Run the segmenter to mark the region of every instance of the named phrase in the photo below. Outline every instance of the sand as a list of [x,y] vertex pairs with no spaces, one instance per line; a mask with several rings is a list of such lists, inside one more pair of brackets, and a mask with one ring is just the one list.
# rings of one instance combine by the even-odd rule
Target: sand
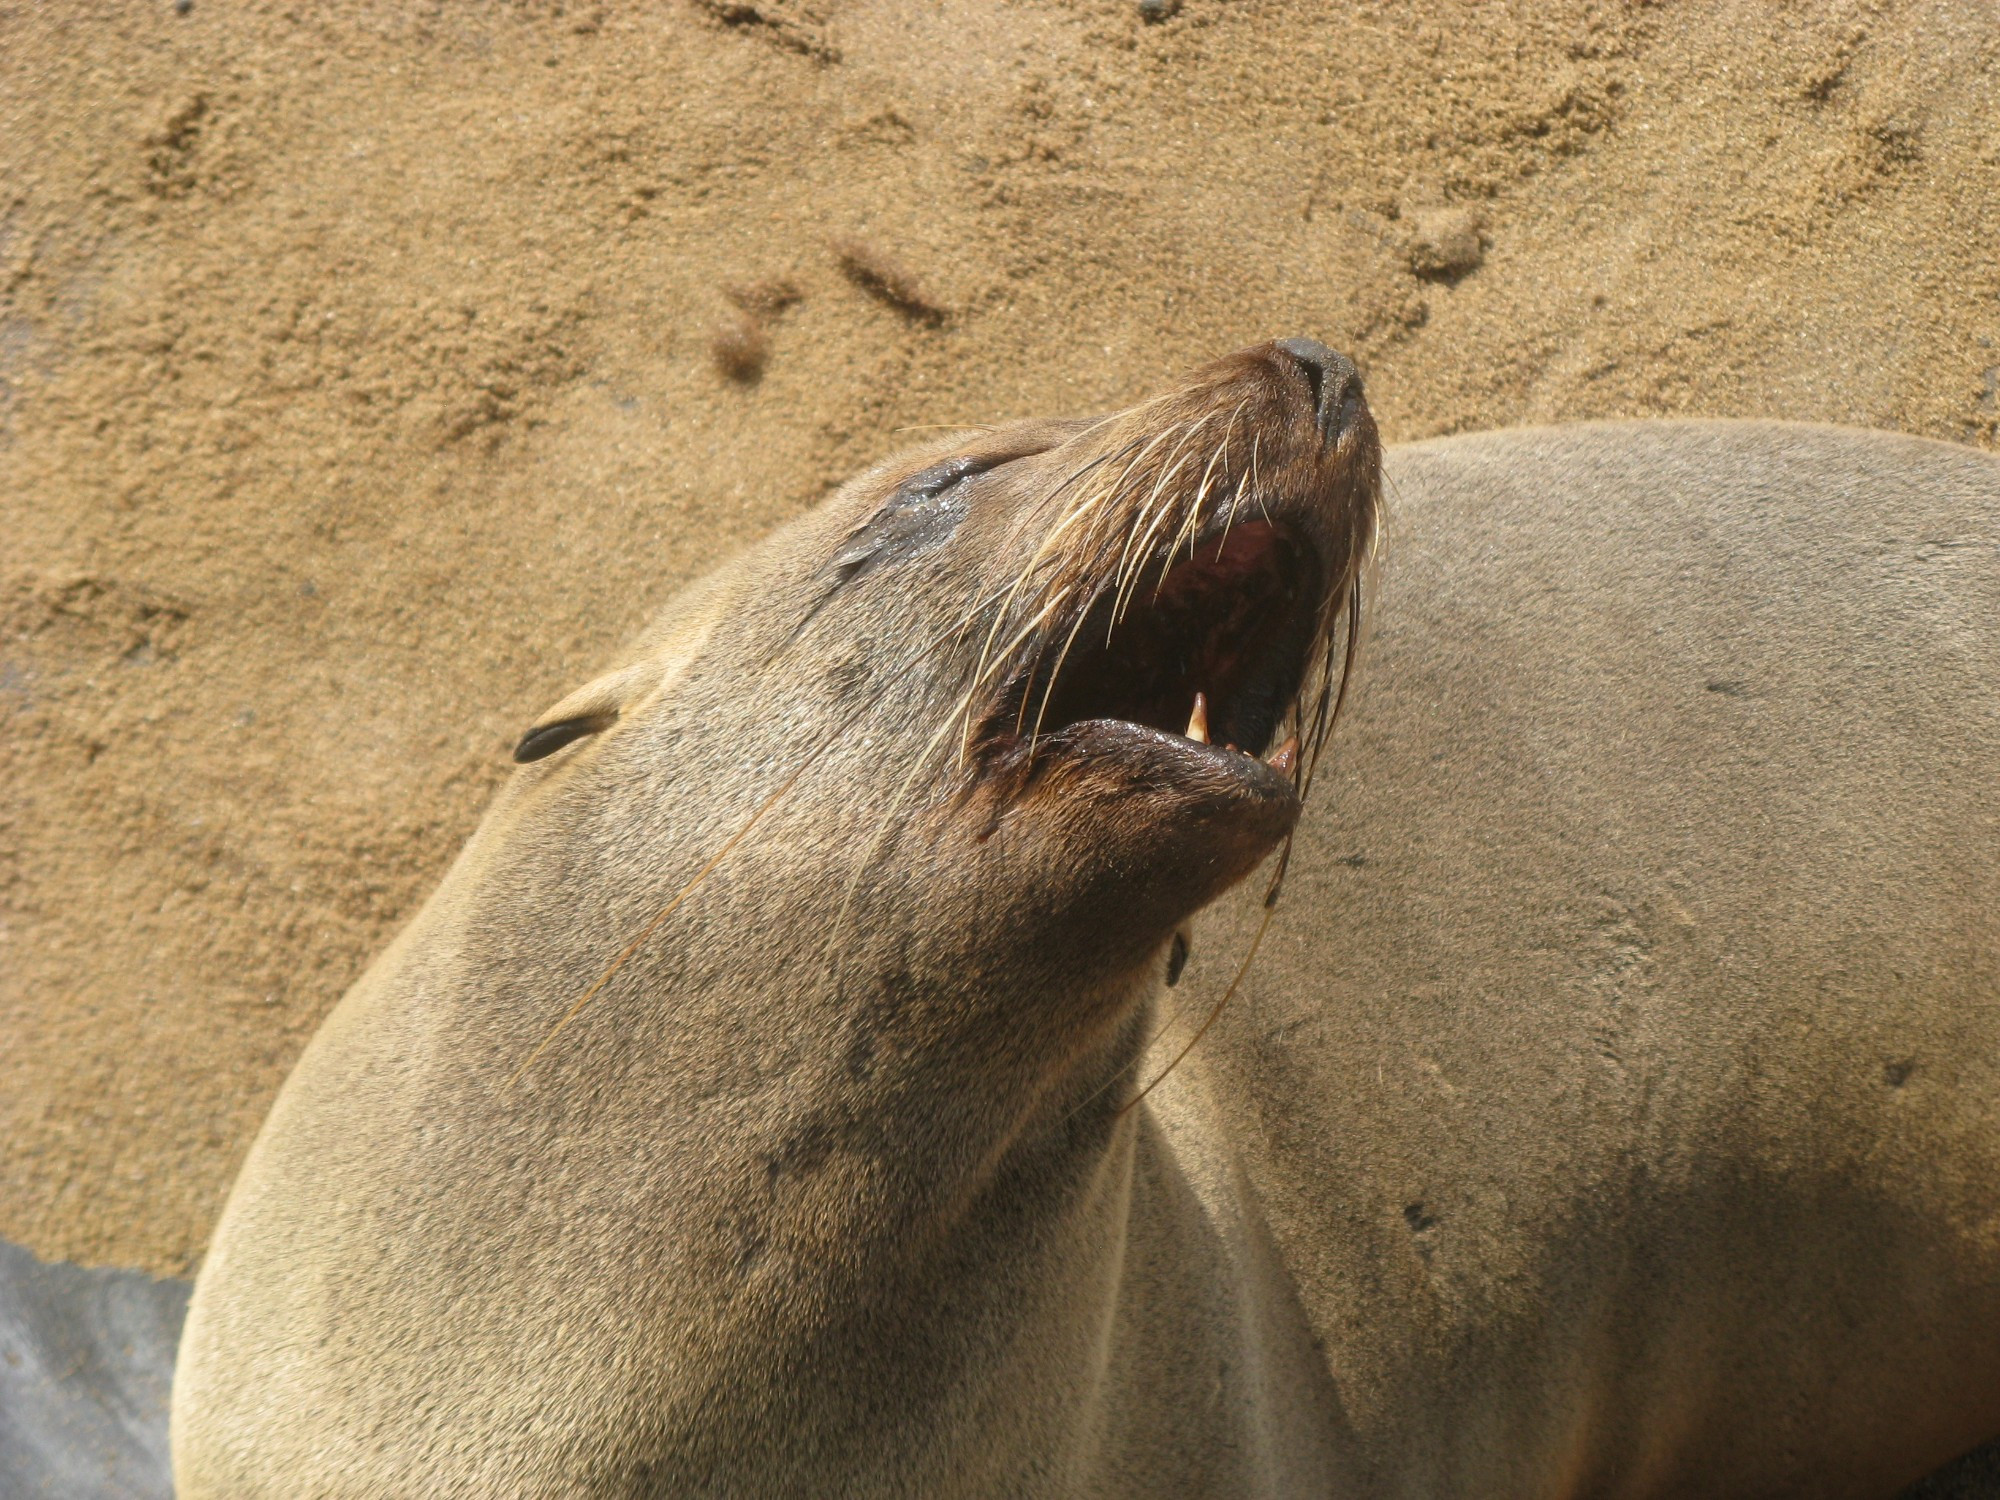
[[1312,332],[1356,356],[1389,437],[1608,415],[1768,415],[1886,426],[1991,448],[2000,436],[2000,14],[1983,4],[1297,4],[1194,0],[1157,22],[1126,0],[699,0],[630,4],[12,3],[0,19],[0,1233],[48,1256],[188,1273],[272,1092],[323,1014],[422,898],[471,828],[529,718],[581,680],[679,584],[921,428],[1123,403],[1209,355],[1267,336]]

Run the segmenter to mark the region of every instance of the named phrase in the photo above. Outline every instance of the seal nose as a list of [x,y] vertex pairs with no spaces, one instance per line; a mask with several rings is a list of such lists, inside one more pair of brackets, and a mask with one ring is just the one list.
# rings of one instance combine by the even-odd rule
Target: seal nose
[[1349,359],[1315,340],[1303,336],[1276,340],[1273,347],[1300,367],[1312,389],[1316,421],[1325,441],[1331,443],[1352,425],[1363,405],[1363,383],[1357,370]]

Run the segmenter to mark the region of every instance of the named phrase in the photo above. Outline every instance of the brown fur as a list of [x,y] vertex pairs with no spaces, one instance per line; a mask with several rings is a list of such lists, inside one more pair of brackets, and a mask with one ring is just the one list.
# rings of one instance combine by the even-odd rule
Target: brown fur
[[[1326,1422],[1360,1495],[1883,1496],[2000,1429],[2000,496],[2000,464],[1979,451],[1885,434],[1767,423],[1652,423],[1521,430],[1395,449],[1372,635],[1271,935],[1238,996],[1190,1060],[1213,1107],[1199,1128],[1232,1147],[1325,1357]],[[1180,995],[1218,984],[1260,920],[1254,900],[1230,897],[1203,930]]]
[[[287,1084],[233,1194],[196,1290],[175,1391],[175,1462],[183,1500],[220,1495],[1249,1495],[1881,1493],[2000,1427],[1995,870],[1991,789],[2000,779],[1994,464],[1978,455],[1891,437],[1767,425],[1668,424],[1505,434],[1405,449],[1390,465],[1400,503],[1367,672],[1262,954],[1200,1048],[1136,1109],[1123,1107],[1212,1009],[1264,915],[1261,884],[1205,919],[1171,1027],[1144,1062],[1170,936],[1271,852],[1294,825],[1297,791],[1224,807],[1182,759],[1050,754],[1012,736],[1095,596],[1133,587],[1128,537],[1177,534],[1197,507],[1318,495],[1309,524],[1333,571],[1321,661],[1293,723],[1307,734],[1340,676],[1333,626],[1373,526],[1372,431],[1323,454],[1279,363],[1259,348],[1108,422],[1029,424],[936,445],[882,467],[673,603],[624,664],[544,716],[606,726],[518,772],[432,901],[333,1014]],[[904,480],[947,458],[997,459],[942,537],[883,509]]]
[[[543,721],[604,726],[521,770],[430,904],[331,1017],[289,1081],[237,1184],[200,1280],[177,1382],[176,1465],[183,1494],[823,1493],[854,1481],[892,1492],[1032,1488],[1085,1472],[1095,1332],[1076,1322],[1049,1341],[1022,1331],[1100,1284],[1145,1126],[1117,1113],[1165,946],[1188,916],[1254,867],[1293,826],[1299,798],[1274,775],[1256,796],[1236,796],[1166,740],[1132,755],[1056,754],[1047,740],[1011,736],[1030,683],[1108,588],[1148,586],[1114,544],[1141,517],[1164,535],[1290,504],[1343,590],[1372,525],[1378,450],[1367,418],[1327,448],[1298,368],[1266,347],[1221,362],[1166,399],[1101,422],[1025,424],[892,461],[673,604],[626,665],[562,702]],[[929,465],[969,456],[977,466],[940,513],[890,503]],[[1217,413],[1204,486],[1178,483],[1162,430],[1197,436]],[[1000,1439],[1002,1410],[1037,1434],[1027,1451]],[[1041,546],[1061,521],[1079,541]]]

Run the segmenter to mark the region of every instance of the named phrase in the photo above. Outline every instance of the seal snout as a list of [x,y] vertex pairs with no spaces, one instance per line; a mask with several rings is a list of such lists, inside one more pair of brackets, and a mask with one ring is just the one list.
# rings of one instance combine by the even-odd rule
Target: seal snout
[[1274,340],[1273,347],[1297,366],[1310,388],[1315,420],[1324,441],[1330,445],[1357,425],[1366,409],[1361,376],[1351,360],[1316,340],[1304,336]]
[[[1349,359],[1312,338],[1293,337],[1252,346],[1193,374],[1184,387],[1081,430],[1052,466],[1062,477],[1033,513],[1038,536],[1024,569],[995,587],[1012,614],[985,627],[986,640],[1015,642],[1006,661],[979,663],[975,680],[995,683],[965,736],[990,771],[1025,777],[1052,758],[1107,758],[1143,768],[1164,809],[1198,797],[1246,806],[1282,782],[1291,801],[1302,795],[1329,730],[1351,655],[1360,559],[1372,535],[1380,449],[1357,369]],[[1063,777],[1071,789],[1101,785],[1090,778]]]

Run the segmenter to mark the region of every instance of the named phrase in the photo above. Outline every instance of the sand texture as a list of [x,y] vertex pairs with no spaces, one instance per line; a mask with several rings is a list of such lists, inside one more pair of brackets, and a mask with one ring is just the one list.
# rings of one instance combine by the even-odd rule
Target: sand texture
[[272,1092],[324,1012],[422,898],[475,821],[529,717],[576,685],[682,581],[921,428],[1123,403],[1207,356],[1270,335],[1314,333],[1357,357],[1390,438],[1581,416],[1751,413],[1875,425],[1994,447],[2000,410],[2000,12],[1983,3],[1301,3],[1195,0],[1155,23],[1128,0],[681,0],[623,5],[0,1],[0,1234],[48,1256],[187,1274]]

